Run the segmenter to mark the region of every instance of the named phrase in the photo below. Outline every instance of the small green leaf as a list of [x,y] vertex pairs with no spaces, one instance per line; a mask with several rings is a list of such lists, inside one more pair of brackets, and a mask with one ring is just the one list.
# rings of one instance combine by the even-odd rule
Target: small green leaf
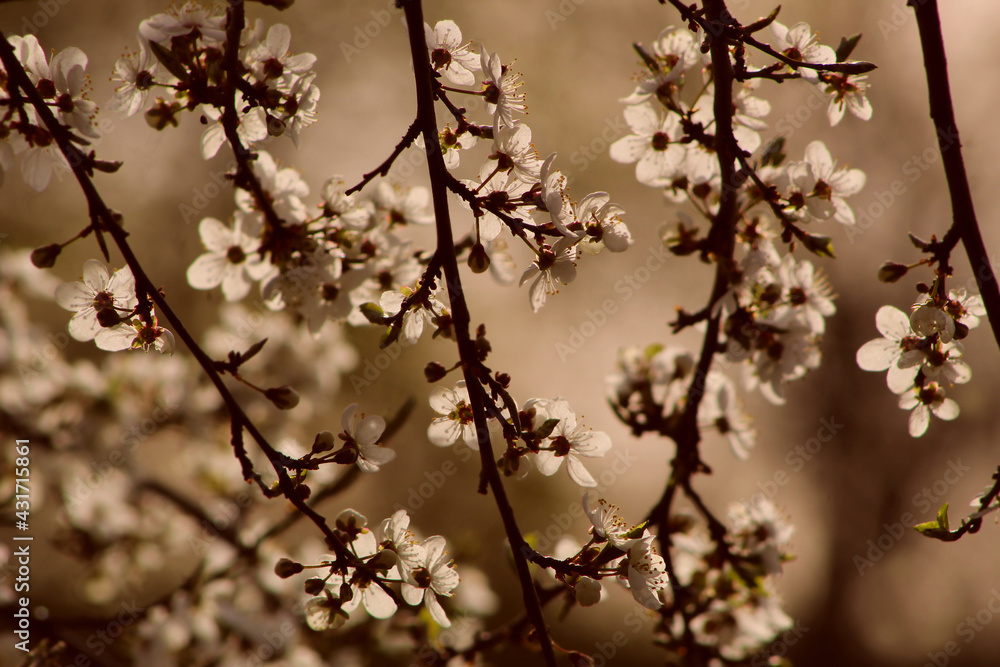
[[560,420],[555,418],[550,418],[543,423],[535,434],[540,439],[549,437],[552,432]]
[[828,236],[818,235],[802,234],[799,238],[805,248],[814,254],[823,257],[836,258],[832,243],[832,239]]
[[360,309],[362,313],[371,324],[384,324],[385,317],[384,310],[377,304],[373,302],[361,304]]
[[165,48],[154,41],[150,40],[147,44],[157,59],[166,69],[183,83],[188,83],[189,79],[189,73],[180,61],[171,51]]
[[845,62],[853,51],[861,39],[862,35],[860,33],[849,37],[842,38],[841,41],[836,50],[836,56],[837,62]]
[[261,351],[268,339],[264,338],[251,346],[248,350],[241,355],[240,364],[245,363]]
[[943,541],[949,542],[957,540],[958,536],[950,531],[948,515],[948,503],[945,503],[939,510],[935,520],[915,525],[914,528],[923,535],[929,537]]

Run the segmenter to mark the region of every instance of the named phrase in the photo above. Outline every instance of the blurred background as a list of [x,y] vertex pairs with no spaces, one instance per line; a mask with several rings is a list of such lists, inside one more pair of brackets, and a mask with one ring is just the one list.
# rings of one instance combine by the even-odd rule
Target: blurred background
[[[905,235],[943,235],[950,223],[949,202],[928,107],[915,20],[903,0],[875,3],[853,0],[836,3],[785,2],[778,20],[788,25],[805,20],[834,48],[842,36],[864,33],[853,56],[879,65],[869,78],[874,117],[866,124],[849,115],[835,128],[807,104],[811,93],[802,85],[762,85],[758,93],[773,103],[765,142],[781,128],[789,159],[799,159],[810,140],[824,139],[839,164],[862,168],[869,177],[863,192],[848,200],[861,224],[852,231],[828,221],[821,231],[833,235],[838,260],[817,260],[839,295],[836,315],[828,323],[822,368],[790,387],[788,405],[776,408],[754,394],[745,398],[760,435],[749,462],[736,462],[725,442],[709,435],[702,446],[715,474],[696,480],[707,503],[723,516],[727,504],[763,491],[787,514],[795,527],[794,554],[777,585],[800,632],[788,646],[788,655],[800,665],[995,665],[1000,649],[1000,621],[988,606],[1000,597],[1000,528],[988,520],[979,533],[947,545],[896,525],[931,520],[938,506],[950,501],[955,523],[988,482],[1000,459],[996,398],[1000,389],[996,343],[985,326],[973,331],[964,348],[974,379],[949,393],[961,405],[961,416],[951,424],[934,420],[925,436],[913,440],[882,374],[862,372],[854,361],[856,349],[876,335],[874,312],[885,303],[905,309],[913,302],[919,271],[891,286],[875,281],[876,269],[886,259],[907,263],[919,257]],[[492,368],[510,373],[514,398],[564,396],[590,427],[608,432],[619,450],[641,463],[601,477],[616,462],[614,455],[590,465],[605,497],[636,522],[660,495],[673,451],[670,443],[650,437],[636,440],[615,419],[604,400],[604,378],[614,370],[616,350],[625,345],[698,345],[696,333],[672,337],[667,326],[677,305],[696,311],[710,289],[710,273],[693,258],[673,260],[626,300],[613,287],[635,271],[663,223],[676,220],[676,208],[634,180],[634,167],[610,161],[606,146],[627,132],[618,99],[630,93],[639,67],[631,42],[650,43],[667,25],[679,25],[676,12],[651,0],[616,2],[593,0],[454,1],[426,2],[426,20],[455,19],[467,40],[479,41],[523,72],[534,144],[543,156],[556,151],[574,198],[602,189],[623,206],[637,244],[627,253],[586,261],[577,280],[533,315],[525,289],[498,286],[485,276],[470,277],[474,323],[484,322],[493,345]],[[287,13],[252,4],[249,15],[292,26],[292,52],[312,52],[319,57],[320,121],[304,131],[299,149],[284,139],[267,146],[277,159],[302,171],[316,204],[323,181],[338,173],[350,184],[382,161],[412,121],[414,106],[408,49],[399,15],[366,35],[364,29],[393,5],[391,0],[298,0]],[[346,372],[340,390],[314,417],[334,431],[344,405],[359,400],[366,412],[388,414],[413,397],[418,407],[391,444],[400,456],[376,477],[366,477],[326,507],[328,516],[349,505],[376,520],[409,503],[414,524],[426,535],[444,533],[458,559],[484,568],[503,601],[495,619],[507,619],[520,607],[516,583],[504,560],[498,517],[490,500],[476,494],[478,463],[429,445],[423,433],[431,417],[420,369],[431,359],[450,366],[454,352],[444,343],[426,341],[408,349],[358,396]],[[225,151],[207,163],[197,155],[202,128],[193,115],[185,115],[180,128],[156,133],[139,118],[110,116],[111,128],[96,147],[100,158],[125,161],[121,172],[96,178],[107,203],[123,213],[138,255],[174,305],[200,335],[213,322],[222,294],[193,291],[184,281],[185,268],[203,251],[195,227],[202,214],[228,220],[234,205],[228,193],[215,196],[195,220],[186,223],[178,206],[193,202],[229,163]],[[993,37],[1000,7],[985,0],[948,2],[942,15],[957,115],[976,205],[987,248],[1000,250],[1000,188],[995,187],[1000,46]],[[166,7],[153,1],[51,0],[0,4],[0,26],[5,34],[34,32],[47,50],[76,45],[90,56],[91,100],[102,106],[111,96],[113,62],[134,43],[138,23]],[[0,193],[0,225],[6,246],[33,247],[68,238],[86,224],[83,197],[68,177],[38,195],[11,172]],[[523,531],[545,531],[579,499],[579,490],[564,474],[544,481],[536,474],[508,485]],[[553,630],[561,643],[584,651],[609,640],[633,602],[618,594],[597,608],[578,610]],[[36,561],[37,594],[54,614],[98,615],[65,580],[46,589],[44,562]],[[560,360],[556,345],[567,344],[592,309],[607,298],[617,301],[618,313],[572,354]],[[90,240],[68,247],[53,271],[63,280],[75,280],[84,261],[98,255]],[[611,664],[651,664],[660,656],[642,631],[613,657]],[[374,330],[354,330],[347,335],[358,351],[355,374],[380,355]],[[418,507],[407,498],[450,460],[459,470]],[[827,423],[842,425],[835,437],[804,458],[793,455]],[[729,5],[743,24],[767,14],[774,5],[745,0]],[[419,157],[398,164],[392,176],[410,184],[422,183]],[[54,331],[64,328],[67,314],[54,307],[35,316]],[[964,256],[955,255],[954,287],[973,280]],[[92,345],[72,342],[67,355],[98,357]],[[567,532],[584,539],[587,523],[576,519]],[[944,655],[950,641],[959,651]]]

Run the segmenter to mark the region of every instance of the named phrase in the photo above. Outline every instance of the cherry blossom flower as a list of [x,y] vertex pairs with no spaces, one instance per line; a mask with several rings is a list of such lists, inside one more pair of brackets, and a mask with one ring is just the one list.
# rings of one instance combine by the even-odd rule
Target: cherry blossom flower
[[[403,317],[401,334],[408,343],[416,343],[422,334],[426,323],[434,324],[435,319],[449,311],[441,300],[442,288],[439,287],[435,294],[430,295],[422,302],[412,302],[407,306],[407,310]],[[404,301],[416,291],[408,287],[404,286],[399,289],[395,289],[384,292],[381,296],[379,302],[381,307],[387,316],[395,316],[403,306]]]
[[85,99],[85,89],[88,83],[85,71],[88,63],[87,56],[77,47],[69,47],[56,54],[49,63],[35,35],[28,34],[13,43],[19,60],[24,66],[29,77],[39,90],[40,95],[49,102],[58,118],[64,123],[89,138],[97,138],[101,136],[92,123],[97,109],[95,102]]
[[148,47],[148,43],[140,37],[139,42],[139,53],[129,54],[116,61],[113,79],[122,83],[116,89],[116,93],[106,107],[110,110],[120,112],[130,117],[145,107],[158,69],[158,63]]
[[752,426],[751,421],[740,405],[733,382],[726,376],[718,372],[710,372],[706,380],[705,395],[699,406],[698,417],[701,426],[714,428],[721,435],[725,436],[728,440],[734,455],[741,460],[748,460],[749,451],[756,443],[756,433]]
[[[395,613],[397,606],[390,595],[384,590],[381,581],[384,571],[375,568],[372,557],[377,555],[381,550],[373,532],[367,526],[367,518],[351,509],[341,511],[335,523],[341,531],[354,536],[350,540],[350,548],[358,558],[366,561],[369,565],[369,569],[347,568],[345,572],[334,571],[327,580],[326,589],[331,597],[339,600],[340,604],[332,607],[328,605],[314,605],[312,609],[316,614],[317,627],[310,623],[314,629],[330,629],[329,625],[322,627],[322,622],[326,620],[320,612],[324,606],[329,611],[341,610],[348,615],[362,605],[371,617],[379,619],[389,618]],[[341,586],[346,583],[350,588],[350,596],[347,600],[341,597]],[[337,558],[333,556],[326,556],[323,560],[329,562],[336,562]],[[311,611],[307,607],[307,617]]]
[[593,527],[594,535],[601,540],[606,540],[613,546],[623,552],[627,552],[640,539],[637,528],[629,526],[620,516],[620,509],[602,498],[598,499],[598,507],[593,507],[591,503],[592,493],[588,490],[583,497],[583,508]]
[[458,586],[460,578],[458,572],[453,566],[447,550],[445,539],[440,536],[433,536],[423,541],[420,546],[424,549],[425,561],[419,566],[407,571],[401,589],[403,599],[410,605],[416,605],[422,600],[431,617],[442,627],[450,627],[451,623],[437,599],[438,595],[448,597],[452,596],[452,591]]
[[905,410],[911,410],[908,422],[908,430],[911,437],[921,437],[927,430],[931,414],[943,420],[954,420],[959,414],[960,410],[958,404],[953,400],[946,397],[944,389],[935,382],[928,382],[922,387],[914,387],[901,395],[899,401],[899,407]]
[[118,325],[129,318],[138,302],[135,291],[135,282],[130,268],[126,266],[111,274],[106,266],[98,260],[89,260],[84,264],[82,281],[62,284],[58,287],[55,294],[56,302],[65,309],[75,313],[69,323],[69,333],[74,339],[82,341],[92,340],[104,328]]
[[920,338],[913,333],[910,322],[905,313],[892,306],[882,306],[876,313],[876,325],[882,337],[867,342],[857,351],[856,360],[860,368],[869,371],[888,370],[887,383],[893,393],[900,394],[913,387],[919,359],[924,355],[916,348]]
[[515,72],[508,66],[503,65],[498,54],[489,54],[484,48],[481,54],[481,67],[484,77],[482,85],[484,98],[486,102],[487,112],[494,116],[494,124],[500,126],[511,126],[515,124],[514,113],[525,113],[526,109],[524,93],[518,91],[522,84],[519,78],[519,74]]
[[429,210],[430,194],[428,189],[422,186],[408,187],[382,180],[378,185],[372,199],[376,207],[377,214],[381,215],[389,228],[396,226],[411,224],[424,225],[434,224],[435,219],[434,214]]
[[782,563],[789,559],[789,543],[795,528],[789,524],[787,516],[783,515],[770,499],[762,497],[752,502],[742,502],[730,504],[728,515],[733,527],[731,532],[734,548],[744,559],[756,561],[765,574],[779,574],[782,570]]
[[670,591],[670,583],[663,557],[657,554],[652,544],[655,537],[646,533],[642,538],[636,541],[629,547],[628,556],[627,582],[635,600],[644,607],[654,611],[662,606],[663,602],[660,598],[661,592]]
[[558,293],[556,281],[565,285],[570,283],[576,278],[576,250],[573,244],[575,239],[563,237],[555,243],[553,247],[544,246],[540,249],[537,259],[522,274],[519,285],[523,285],[532,279],[529,289],[529,301],[534,312],[538,312],[545,303],[547,295]]
[[357,454],[356,464],[364,472],[377,472],[379,468],[395,459],[396,451],[382,445],[380,440],[387,425],[383,417],[376,415],[363,416],[359,421],[357,417],[358,404],[354,403],[348,406],[343,413],[341,423],[343,430],[340,437],[345,441],[344,447],[354,449]]
[[540,176],[541,162],[531,143],[531,129],[523,123],[517,123],[501,127],[496,119],[494,125],[494,150],[489,159],[497,161],[496,170],[500,173],[510,173],[511,177],[530,185],[538,182]]
[[[816,35],[807,23],[801,22],[796,24],[789,28],[777,21],[770,23],[770,29],[774,39],[772,46],[778,52],[792,60],[816,64],[836,63],[836,54],[831,47],[820,44]],[[802,78],[814,82],[818,76],[817,71],[807,67],[797,68],[789,66],[793,70],[798,72]]]
[[610,146],[609,155],[614,161],[625,164],[636,163],[636,177],[639,182],[652,187],[663,187],[669,184],[674,176],[678,173],[687,156],[687,149],[677,141],[680,137],[680,127],[676,115],[669,113],[658,114],[650,104],[627,106],[624,112],[625,119],[633,133],[617,140]]
[[[273,207],[278,216],[287,222],[304,222],[307,218],[307,210],[301,199],[309,194],[309,187],[297,170],[291,167],[281,167],[267,151],[257,151],[257,157],[253,164],[254,175],[260,180],[262,188],[268,193]],[[236,190],[235,199],[239,208],[245,212],[249,213],[258,211],[258,207],[251,193],[241,188]]]
[[584,197],[576,207],[575,217],[583,226],[583,242],[579,244],[581,250],[590,254],[597,254],[604,248],[616,253],[626,251],[634,242],[627,227],[620,217],[626,212],[620,205],[610,202],[609,194],[602,192],[595,192]]
[[162,354],[172,354],[175,346],[173,334],[168,330],[157,325],[156,317],[152,316],[152,321],[148,323],[137,317],[132,318],[131,326],[124,323],[99,330],[95,337],[95,343],[99,349],[110,351],[117,351],[129,349],[141,349],[147,352],[151,347]]
[[431,407],[441,416],[434,418],[428,428],[428,438],[434,445],[443,447],[452,445],[460,438],[471,448],[478,449],[478,439],[468,392],[465,381],[457,381],[453,389],[438,387],[433,390],[429,399]]
[[212,289],[221,285],[226,301],[237,301],[245,297],[250,290],[251,282],[263,280],[272,272],[273,266],[256,252],[261,240],[243,233],[243,226],[247,215],[237,210],[232,230],[215,218],[204,218],[199,225],[199,235],[208,252],[201,255],[189,266],[186,279],[193,288],[203,290]]
[[[261,107],[254,107],[244,110],[245,106],[238,98],[236,105],[238,110],[237,133],[244,148],[248,148],[257,142],[264,140],[268,137],[268,130],[265,110]],[[227,141],[225,130],[222,124],[223,111],[219,108],[209,105],[202,105],[202,113],[209,122],[202,136],[201,145],[203,159],[208,160],[214,157]],[[242,97],[242,93],[236,93],[237,97]]]
[[469,86],[474,84],[476,80],[473,72],[480,70],[480,58],[472,49],[471,43],[462,44],[462,33],[458,26],[451,20],[444,20],[436,23],[433,29],[425,22],[425,33],[432,66],[455,85]]
[[869,120],[872,116],[873,111],[867,96],[868,83],[866,75],[845,75],[829,74],[823,77],[825,93],[832,95],[827,111],[827,115],[831,126],[837,125],[842,119],[846,108],[853,115],[861,120]]
[[368,228],[371,222],[374,211],[373,206],[370,201],[359,201],[354,194],[348,195],[344,194],[346,189],[344,180],[338,175],[327,180],[323,187],[321,194],[323,201],[323,215],[331,219],[334,224],[352,229],[363,230]]
[[427,559],[425,547],[418,543],[413,533],[409,530],[410,518],[405,509],[400,509],[381,523],[377,536],[378,545],[382,549],[389,549],[395,552],[398,558],[396,566],[399,574],[402,578],[407,577],[409,572],[423,566]]
[[524,406],[525,411],[534,410],[534,419],[536,428],[541,426],[544,421],[555,418],[559,420],[546,438],[539,445],[539,450],[535,457],[536,466],[543,475],[550,476],[555,474],[565,460],[570,478],[580,486],[589,487],[596,486],[597,482],[584,466],[581,457],[590,458],[603,457],[611,447],[611,440],[605,433],[586,429],[580,425],[564,399],[544,400],[535,399]]
[[698,44],[691,31],[683,27],[679,28],[670,26],[663,30],[651,46],[653,58],[661,65],[659,71],[653,75],[647,67],[642,74],[646,77],[638,85],[631,95],[621,100],[625,104],[640,105],[655,99],[665,106],[672,107],[677,105],[676,94],[682,84],[685,72],[699,63],[702,57],[698,49]]
[[778,280],[783,287],[789,290],[788,300],[796,316],[807,323],[813,334],[822,335],[825,330],[825,318],[835,314],[836,308],[832,300],[832,289],[823,273],[815,268],[809,260],[796,261],[792,255],[785,255],[778,270]]
[[260,81],[265,81],[271,79],[279,79],[289,73],[296,74],[304,74],[316,63],[316,56],[310,52],[296,55],[289,54],[289,48],[291,40],[291,32],[287,25],[281,24],[274,24],[269,29],[265,39],[253,50],[248,59],[252,64],[253,75]]
[[805,161],[810,167],[815,181],[807,200],[807,205],[812,214],[821,219],[830,217],[843,224],[855,224],[855,218],[853,212],[846,202],[844,198],[858,193],[864,186],[866,179],[865,173],[858,169],[836,169],[836,163],[831,157],[824,143],[820,141],[813,141],[805,149]]
[[225,16],[212,16],[210,10],[194,2],[188,1],[179,10],[175,10],[171,13],[161,13],[141,22],[139,30],[141,36],[149,41],[161,42],[177,36],[187,35],[195,32],[207,42],[214,43],[221,43],[225,41],[225,28],[226,20]]

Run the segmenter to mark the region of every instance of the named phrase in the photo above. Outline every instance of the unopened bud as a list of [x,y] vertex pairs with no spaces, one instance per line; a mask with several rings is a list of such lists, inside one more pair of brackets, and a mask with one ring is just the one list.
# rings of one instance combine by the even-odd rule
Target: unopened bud
[[114,308],[106,307],[97,311],[97,320],[102,327],[106,328],[114,326],[120,323],[122,319],[118,312]]
[[447,369],[440,363],[431,361],[424,367],[424,373],[425,377],[429,383],[433,383],[442,379],[447,373]]
[[278,137],[285,133],[286,123],[279,118],[269,115],[268,114],[266,121],[268,135],[274,137]]
[[878,280],[885,283],[893,283],[904,277],[910,268],[905,265],[888,261],[881,265],[878,271]]
[[487,252],[481,243],[477,243],[472,248],[468,260],[468,265],[473,272],[479,274],[488,270],[490,265],[490,259]]
[[32,251],[30,258],[33,265],[38,268],[50,268],[54,265],[57,258],[61,252],[62,246],[56,243],[38,248]]
[[374,569],[378,571],[386,571],[393,567],[398,562],[397,554],[390,549],[382,549],[379,553],[367,562]]
[[303,571],[304,567],[301,563],[295,562],[286,558],[281,558],[277,563],[274,570],[276,575],[283,579],[290,577]]
[[311,451],[313,454],[317,454],[332,450],[336,444],[336,438],[330,431],[324,431],[316,435]]
[[269,388],[264,393],[265,397],[273,403],[278,409],[285,410],[289,410],[295,407],[299,404],[300,398],[298,393],[288,385],[284,385],[279,387]]
[[325,586],[325,582],[319,578],[309,578],[304,584],[304,592],[314,596],[319,595],[323,590]]

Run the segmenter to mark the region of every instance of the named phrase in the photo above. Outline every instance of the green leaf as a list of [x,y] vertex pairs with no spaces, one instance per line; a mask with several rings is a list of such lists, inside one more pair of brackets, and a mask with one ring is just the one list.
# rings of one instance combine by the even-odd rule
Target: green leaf
[[540,439],[549,437],[552,432],[560,420],[555,418],[550,418],[543,423],[535,434]]
[[949,542],[957,540],[958,536],[954,534],[950,531],[948,515],[948,503],[946,503],[939,509],[936,520],[915,525],[914,528],[923,535],[929,537],[943,541]]
[[836,258],[832,243],[832,239],[828,236],[820,235],[812,235],[803,233],[799,238],[805,248],[814,254],[823,257]]
[[862,36],[860,33],[849,37],[842,38],[841,41],[836,50],[836,56],[837,62],[845,62],[856,47]]
[[371,324],[384,324],[385,317],[384,310],[377,304],[373,302],[361,304],[360,309],[362,313]]
[[174,55],[171,51],[161,46],[154,41],[149,41],[148,46],[158,60],[166,69],[183,83],[188,83],[189,79],[189,73],[180,61]]

